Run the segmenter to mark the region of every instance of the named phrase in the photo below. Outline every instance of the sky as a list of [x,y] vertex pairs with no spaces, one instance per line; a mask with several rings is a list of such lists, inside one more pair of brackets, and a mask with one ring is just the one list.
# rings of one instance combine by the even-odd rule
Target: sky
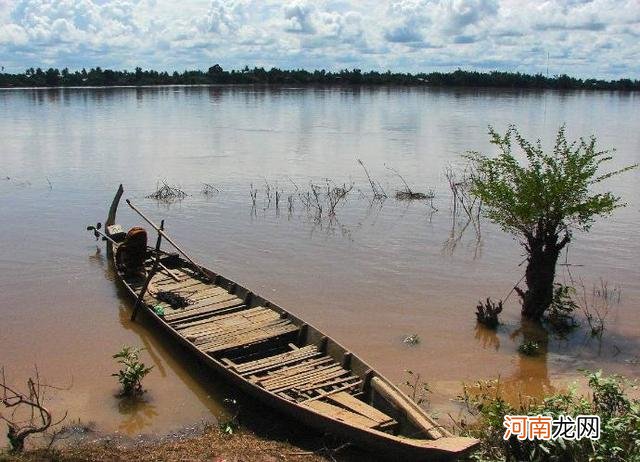
[[255,66],[337,70],[346,68],[353,69],[408,72],[450,71],[458,68],[483,71],[498,70],[612,79],[623,78],[640,78],[640,0],[557,0],[553,1],[519,0],[321,0],[261,1],[251,0],[0,0],[0,65],[8,72],[20,72],[29,67],[67,67],[73,70],[98,66],[116,69],[132,69],[138,66],[160,70],[206,69],[216,63],[227,69]]

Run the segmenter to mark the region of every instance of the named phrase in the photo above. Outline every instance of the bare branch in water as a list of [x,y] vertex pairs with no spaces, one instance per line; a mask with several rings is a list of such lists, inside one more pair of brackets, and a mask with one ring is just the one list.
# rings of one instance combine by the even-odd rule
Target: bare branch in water
[[385,165],[386,168],[400,178],[404,185],[404,190],[396,190],[395,198],[398,200],[420,200],[433,199],[434,195],[433,194],[429,195],[421,192],[417,192],[412,190],[403,176],[395,169]]
[[0,384],[2,395],[0,403],[8,412],[0,412],[0,420],[6,421],[8,428],[7,436],[13,452],[21,452],[24,448],[26,438],[35,434],[43,434],[49,429],[61,423],[67,416],[66,411],[61,419],[54,421],[50,410],[45,406],[47,389],[64,389],[41,382],[40,376],[36,365],[34,376],[28,378],[25,392],[18,390],[7,384],[4,368],[0,369],[2,377]]
[[374,200],[383,200],[388,197],[386,193],[382,187],[379,182],[373,180],[366,167],[361,159],[357,159],[357,161],[362,167],[366,175],[372,190]]
[[186,192],[179,188],[174,186],[168,185],[163,179],[161,188],[158,182],[157,186],[156,191],[151,194],[146,196],[146,198],[149,198],[164,202],[171,202],[175,200],[180,200],[188,196]]
[[209,196],[220,193],[219,189],[211,184],[207,183],[203,183],[203,187],[202,188],[201,193],[206,196]]

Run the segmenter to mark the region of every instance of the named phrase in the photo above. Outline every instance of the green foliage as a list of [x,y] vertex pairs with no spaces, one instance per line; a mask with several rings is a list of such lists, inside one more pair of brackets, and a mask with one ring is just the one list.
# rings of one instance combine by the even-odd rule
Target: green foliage
[[500,323],[499,320],[499,315],[503,310],[503,302],[501,299],[496,303],[488,297],[485,302],[481,301],[480,300],[476,308],[476,316],[478,323],[482,324],[488,328],[495,330]]
[[231,436],[238,430],[239,426],[239,425],[236,420],[232,419],[228,419],[221,422],[220,421],[219,427],[220,431],[224,434]]
[[[541,230],[552,232],[575,229],[588,230],[596,217],[606,215],[622,205],[619,198],[609,192],[595,193],[591,191],[593,185],[635,167],[635,165],[607,173],[600,173],[601,167],[612,159],[610,151],[599,151],[596,147],[596,138],[592,136],[589,140],[581,139],[569,143],[566,138],[564,125],[559,129],[552,153],[545,153],[539,140],[535,143],[527,142],[515,126],[511,125],[503,137],[490,126],[491,142],[500,150],[496,158],[473,152],[467,156],[477,173],[472,178],[472,192],[484,202],[486,216],[509,232],[519,235],[534,236]],[[526,164],[522,165],[514,152],[514,144],[521,149],[525,157]]]
[[[566,139],[564,126],[559,128],[553,150],[549,153],[543,150],[540,140],[534,143],[527,141],[512,124],[503,136],[490,127],[491,143],[498,148],[497,156],[491,157],[475,152],[466,155],[472,166],[471,193],[482,202],[484,215],[507,231],[517,236],[527,252],[527,267],[525,272],[527,291],[515,287],[523,302],[522,315],[539,322],[553,302],[555,268],[560,251],[570,242],[574,230],[588,230],[597,216],[605,216],[624,204],[610,192],[593,192],[593,186],[638,165],[634,165],[606,173],[601,173],[601,168],[612,159],[610,151],[597,151],[595,136],[587,140],[581,138],[570,143]],[[520,162],[519,157],[524,157],[524,163]]]
[[369,71],[364,72],[359,69],[343,69],[335,72],[322,70],[287,69],[255,67],[251,69],[247,66],[240,70],[224,70],[220,65],[216,64],[206,71],[198,70],[186,70],[182,73],[150,70],[144,70],[137,66],[134,71],[95,68],[70,71],[66,68],[61,70],[51,68],[44,70],[40,68],[31,68],[20,74],[0,73],[0,86],[103,86],[126,85],[213,84],[270,84],[375,85],[403,85],[445,87],[482,87],[531,88],[625,90],[629,91],[640,90],[640,80],[622,79],[609,81],[596,79],[581,79],[564,75],[550,77],[540,74],[533,75],[516,72],[485,72],[469,71],[458,69],[452,72],[408,73]]
[[538,342],[532,341],[527,341],[522,343],[522,344],[518,346],[518,352],[526,356],[536,356],[540,354],[540,346]]
[[117,378],[122,387],[121,396],[135,396],[143,393],[142,382],[143,378],[153,369],[153,366],[148,367],[138,359],[140,354],[144,349],[124,345],[120,351],[113,356],[121,366],[120,371],[111,375]]
[[[463,394],[460,398],[477,420],[472,424],[463,426],[463,434],[482,439],[481,448],[471,457],[475,460],[490,461],[585,461],[640,462],[640,400],[630,398],[625,390],[626,381],[618,376],[606,376],[599,372],[585,372],[592,397],[578,395],[575,388],[549,395],[541,401],[522,398],[517,405],[512,405],[503,399],[499,381],[477,382],[474,387],[464,387]],[[581,415],[599,415],[601,420],[601,435],[599,440],[582,439],[578,440],[560,439],[546,441],[534,440],[520,441],[513,437],[507,441],[503,440],[504,430],[503,423],[505,415],[546,415],[555,419],[562,415],[574,417]]]
[[554,287],[552,302],[546,317],[546,320],[555,331],[562,334],[573,329],[579,325],[574,318],[574,314],[579,307],[575,300],[576,290],[574,287],[556,283]]
[[239,424],[238,419],[240,410],[238,402],[234,399],[227,398],[223,401],[233,409],[233,415],[229,418],[219,421],[218,427],[220,431],[224,434],[229,436],[233,436],[237,432],[239,428]]

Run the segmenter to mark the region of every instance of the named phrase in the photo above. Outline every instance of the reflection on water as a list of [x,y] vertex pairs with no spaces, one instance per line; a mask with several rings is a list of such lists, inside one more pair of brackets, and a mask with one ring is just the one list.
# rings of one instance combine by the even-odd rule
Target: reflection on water
[[118,424],[118,429],[129,435],[139,434],[144,431],[146,427],[150,426],[158,415],[159,415],[154,404],[148,402],[143,398],[120,398],[118,405],[118,412],[123,416],[123,420]]
[[498,335],[496,330],[485,327],[482,324],[478,323],[475,327],[475,337],[483,349],[491,348],[497,351],[500,349],[500,339]]
[[[444,170],[468,149],[489,151],[486,125],[501,129],[516,122],[527,136],[552,140],[559,125],[566,121],[569,136],[596,134],[604,147],[616,146],[616,167],[640,162],[639,95],[611,93],[401,89],[275,89],[236,87],[169,87],[125,89],[65,89],[0,91],[0,179],[0,213],[0,336],[1,360],[13,377],[27,376],[35,362],[49,383],[68,383],[73,376],[73,390],[56,395],[55,407],[69,410],[70,418],[96,422],[100,428],[132,433],[166,431],[225,414],[224,398],[243,399],[140,317],[137,323],[129,322],[130,301],[117,286],[104,254],[85,230],[87,225],[103,220],[118,183],[155,221],[165,217],[168,232],[201,262],[260,293],[328,333],[398,383],[406,368],[420,373],[434,391],[432,408],[444,410],[461,390],[460,382],[500,376],[513,392],[540,395],[579,376],[577,368],[600,369],[636,376],[639,355],[640,249],[637,242],[640,192],[640,171],[631,172],[610,185],[630,206],[595,225],[589,234],[576,235],[568,262],[589,287],[601,277],[622,287],[621,302],[613,307],[602,341],[590,337],[584,325],[560,339],[520,326],[516,297],[509,298],[497,333],[476,326],[474,309],[479,299],[504,297],[522,275],[522,250],[508,235],[484,222],[481,231],[452,212],[452,200]],[[156,367],[145,380],[145,402],[125,405],[116,398],[115,363],[111,357],[124,343],[145,348],[144,361]],[[310,182],[324,185],[328,177],[338,185],[354,183],[354,188],[333,219],[316,220],[301,204],[292,182],[307,190]],[[434,209],[426,201],[372,201],[369,183],[356,159],[361,159],[390,196],[404,185],[385,166],[396,169],[416,191],[435,190]],[[163,178],[192,195],[174,204],[159,204],[145,198]],[[516,353],[525,338],[538,338],[545,354],[530,358]],[[280,207],[265,199],[265,180],[282,192]],[[122,207],[117,220],[126,227],[140,223],[130,211]],[[408,349],[401,338],[416,333],[422,342]],[[200,194],[204,182],[221,190],[211,197]],[[259,188],[255,208],[250,197],[250,185]],[[286,199],[290,194],[295,200],[290,210]]]

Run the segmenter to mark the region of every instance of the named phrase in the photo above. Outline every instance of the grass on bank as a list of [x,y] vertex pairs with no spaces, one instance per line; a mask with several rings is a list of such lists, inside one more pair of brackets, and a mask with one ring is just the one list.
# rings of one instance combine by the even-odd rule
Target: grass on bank
[[[502,396],[499,380],[478,382],[472,387],[465,386],[461,400],[476,419],[473,423],[460,422],[460,433],[481,439],[481,447],[471,456],[472,460],[487,462],[492,461],[585,461],[640,462],[640,399],[630,397],[629,391],[637,386],[618,375],[606,376],[599,372],[585,372],[588,380],[589,392],[588,396],[578,394],[575,387],[547,396],[542,401],[522,396],[517,405],[510,404]],[[512,436],[508,441],[503,439],[505,429],[503,425],[504,415],[547,415],[555,419],[561,415],[568,415],[574,418],[579,415],[599,415],[601,420],[601,436],[599,440],[582,439],[578,440],[558,439],[554,441],[520,441]]]

